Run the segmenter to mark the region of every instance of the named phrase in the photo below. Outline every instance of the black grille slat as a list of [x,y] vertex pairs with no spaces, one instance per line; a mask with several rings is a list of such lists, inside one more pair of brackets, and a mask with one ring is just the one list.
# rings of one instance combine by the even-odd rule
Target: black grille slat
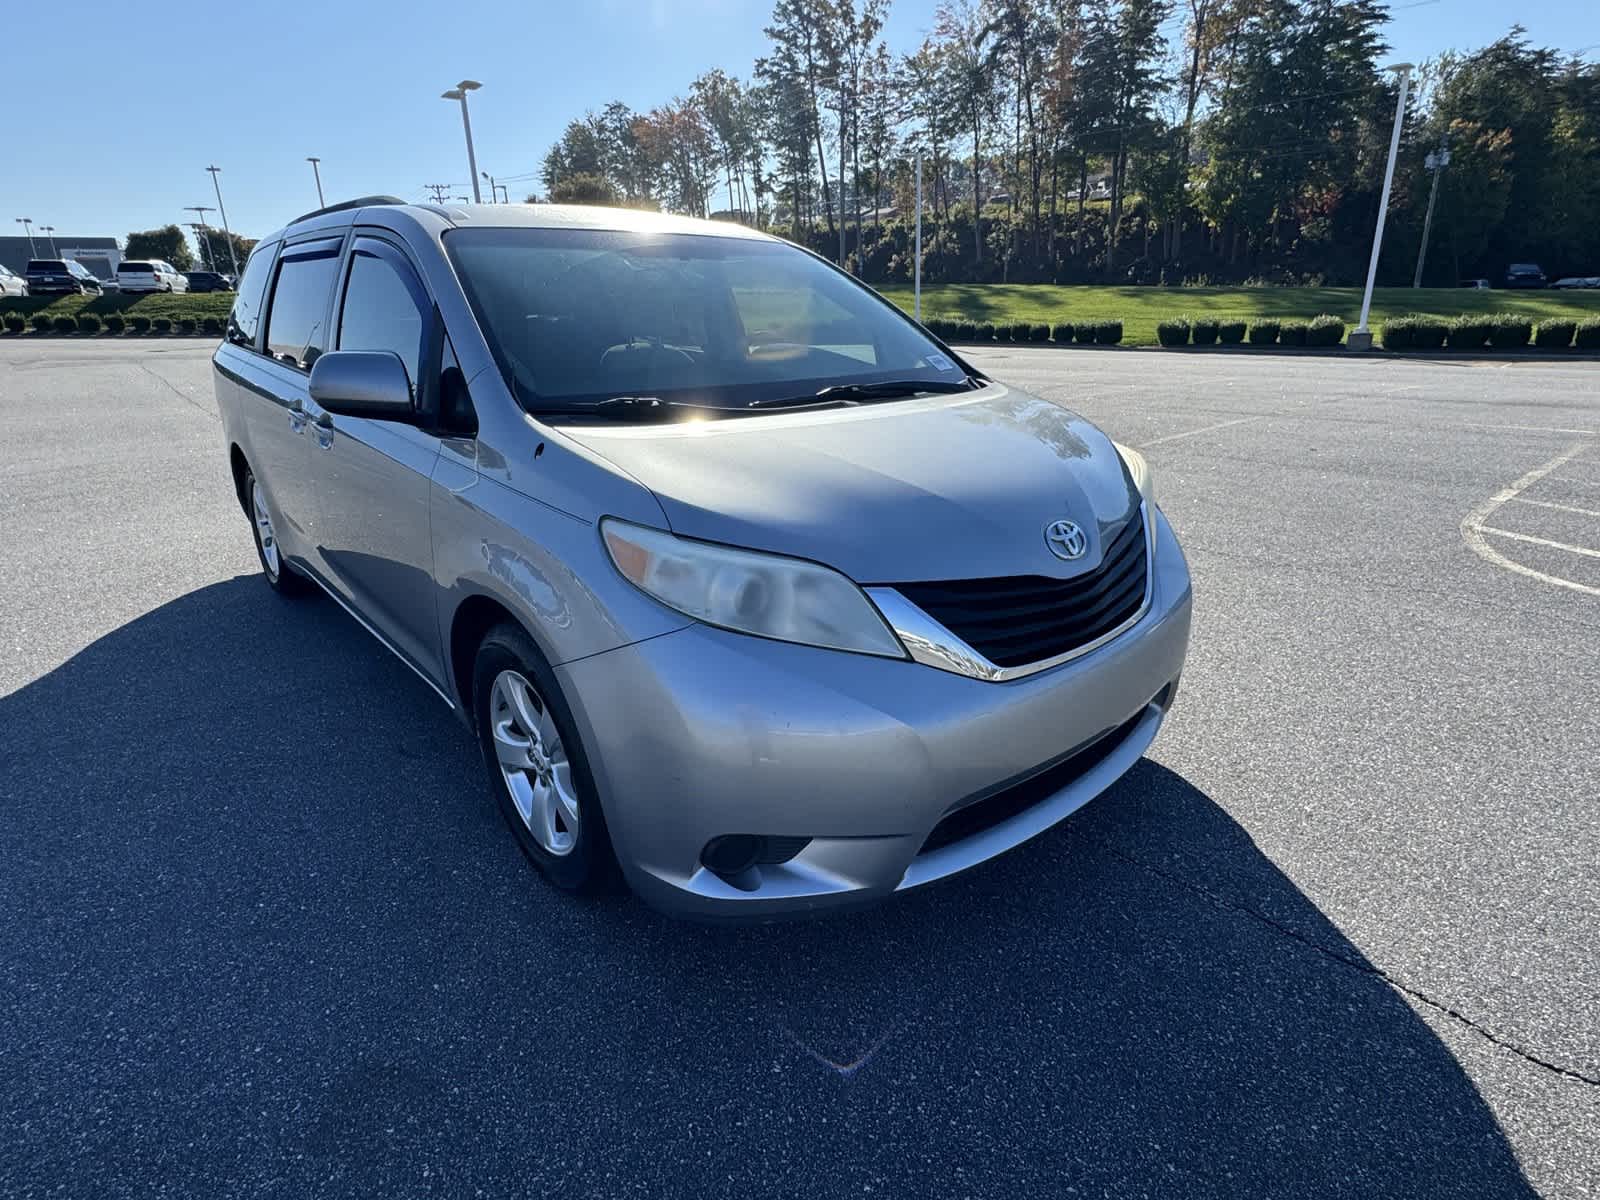
[[967,839],[1025,811],[1071,784],[1116,750],[1132,732],[1144,715],[1143,710],[1122,725],[1104,734],[1043,771],[971,801],[949,813],[934,827],[917,852],[921,855]]
[[1109,592],[1121,591],[1128,583],[1138,581],[1141,592],[1143,583],[1142,556],[1129,555],[1121,562],[1112,565],[1099,586],[1090,588],[1065,600],[1047,596],[1023,607],[985,607],[971,603],[940,605],[942,620],[958,622],[980,628],[1003,624],[1014,631],[1018,622],[1035,617],[1051,616],[1061,619],[1080,619],[1090,614],[1102,603]]
[[1085,626],[1101,623],[1113,628],[1142,602],[1145,586],[1144,573],[1139,571],[1113,592],[1106,595],[1087,611],[1023,626],[1012,623],[996,627],[976,624],[969,630],[991,645],[1010,645],[1014,643],[1027,643],[1069,623]]
[[1149,556],[1142,510],[1137,512],[1106,542],[1100,565],[1066,580],[1032,576],[893,584],[900,593],[998,667],[1023,666],[1065,654],[1093,642],[1128,621],[1142,606],[1148,580]]

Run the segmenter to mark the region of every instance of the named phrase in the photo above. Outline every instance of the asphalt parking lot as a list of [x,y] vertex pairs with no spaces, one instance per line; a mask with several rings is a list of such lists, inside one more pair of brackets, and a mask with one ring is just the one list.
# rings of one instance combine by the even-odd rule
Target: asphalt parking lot
[[0,342],[0,1092],[0,1196],[326,1195],[1455,1197],[1600,1194],[1600,364],[1471,364],[1016,348],[974,354],[996,376],[1072,406],[1147,454],[1194,571],[1197,625],[1182,696],[1149,759],[1075,818],[998,862],[875,910],[823,922],[725,930],[672,923],[625,897],[576,903],[539,885],[494,811],[471,740],[428,689],[330,602],[283,603],[259,580],[246,524],[232,496],[201,342]]

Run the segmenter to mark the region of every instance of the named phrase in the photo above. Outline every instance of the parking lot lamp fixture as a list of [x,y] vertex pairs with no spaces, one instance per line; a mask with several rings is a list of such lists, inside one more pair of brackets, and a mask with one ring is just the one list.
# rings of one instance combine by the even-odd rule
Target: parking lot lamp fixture
[[455,87],[442,93],[441,98],[458,101],[460,105],[469,162],[469,177],[472,184],[474,203],[481,203],[481,194],[479,184],[479,173],[476,164],[467,98],[467,93],[483,86],[476,80],[463,80]]
[[60,257],[56,244],[53,237],[54,226],[46,225],[41,225],[41,231],[45,233],[50,245],[52,257],[56,258]]
[[33,237],[31,225],[31,219],[26,217],[20,217],[15,219],[17,223],[23,224],[29,241],[31,257],[37,257],[37,252]]
[[314,175],[318,197],[319,207],[326,207],[322,186],[320,180],[320,172],[319,168],[320,158],[315,156],[307,156],[307,160],[313,167]]

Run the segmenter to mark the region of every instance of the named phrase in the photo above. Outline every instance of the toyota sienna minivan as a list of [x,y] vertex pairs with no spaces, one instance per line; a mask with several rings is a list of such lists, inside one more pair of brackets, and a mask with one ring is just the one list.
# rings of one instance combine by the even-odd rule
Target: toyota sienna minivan
[[679,916],[764,919],[876,900],[971,868],[1060,822],[1126,772],[1150,744],[1176,696],[1190,631],[1190,576],[1143,459],[1067,409],[998,382],[853,278],[797,246],[735,225],[614,209],[552,206],[412,206],[380,196],[313,212],[263,240],[252,255],[213,365],[231,472],[268,584],[283,597],[323,589],[458,713],[478,739],[491,791],[525,854],[559,888],[583,891],[620,873],[647,902]]

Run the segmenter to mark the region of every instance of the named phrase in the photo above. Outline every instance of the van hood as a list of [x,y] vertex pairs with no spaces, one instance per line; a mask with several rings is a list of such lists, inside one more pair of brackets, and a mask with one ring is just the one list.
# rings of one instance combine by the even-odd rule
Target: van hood
[[[1023,575],[1069,578],[1099,564],[1104,538],[1116,532],[1136,509],[1140,499],[1111,440],[1065,407],[993,383],[980,391],[835,409],[659,425],[565,426],[562,431],[653,491],[676,534],[819,561],[863,584]],[[1066,518],[1087,532],[1090,545],[1080,559],[1068,562],[1055,557],[1045,541],[1045,527]]]

